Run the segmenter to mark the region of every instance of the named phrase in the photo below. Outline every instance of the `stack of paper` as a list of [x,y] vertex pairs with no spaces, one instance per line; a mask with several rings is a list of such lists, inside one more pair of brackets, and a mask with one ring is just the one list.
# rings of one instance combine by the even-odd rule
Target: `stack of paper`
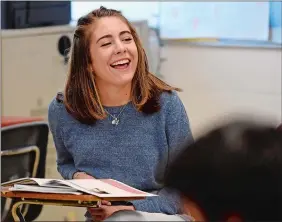
[[72,194],[79,195],[84,193],[92,195],[103,198],[104,197],[118,197],[116,198],[125,197],[142,197],[157,196],[154,194],[148,193],[134,188],[118,181],[111,179],[77,179],[67,180],[53,179],[31,178],[24,178],[2,183],[2,186],[9,186],[9,190],[16,192],[30,192],[49,193]]

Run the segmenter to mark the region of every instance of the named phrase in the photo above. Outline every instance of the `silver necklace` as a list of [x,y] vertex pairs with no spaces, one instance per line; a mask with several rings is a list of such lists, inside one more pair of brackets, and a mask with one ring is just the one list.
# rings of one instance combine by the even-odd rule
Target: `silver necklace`
[[117,126],[118,125],[120,120],[119,119],[120,114],[121,115],[128,103],[127,104],[123,106],[121,110],[117,116],[115,116],[110,113],[106,110],[105,110],[107,114],[111,116],[113,119],[111,122],[113,126],[114,125]]

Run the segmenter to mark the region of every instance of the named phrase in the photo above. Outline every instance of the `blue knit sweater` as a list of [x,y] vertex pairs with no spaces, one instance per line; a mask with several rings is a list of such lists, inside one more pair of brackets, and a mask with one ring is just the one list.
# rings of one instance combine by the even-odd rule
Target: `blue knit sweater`
[[[112,178],[118,180],[136,188],[149,192],[156,192],[158,196],[132,202],[136,210],[149,212],[169,214],[177,214],[181,211],[179,194],[174,191],[164,188],[162,183],[166,167],[173,156],[181,149],[179,145],[186,139],[192,139],[188,118],[184,107],[176,92],[169,93],[164,91],[160,98],[161,108],[159,112],[150,115],[146,115],[136,110],[130,101],[120,116],[120,121],[117,126],[111,125],[112,117],[110,116],[103,120],[99,120],[93,125],[86,125],[79,122],[75,119],[67,112],[63,103],[60,103],[54,99],[49,106],[48,116],[50,129],[52,133],[57,153],[57,169],[64,179],[71,179],[73,175],[76,171],[82,171],[97,178]],[[118,114],[122,107],[105,107],[106,110],[113,115]]]

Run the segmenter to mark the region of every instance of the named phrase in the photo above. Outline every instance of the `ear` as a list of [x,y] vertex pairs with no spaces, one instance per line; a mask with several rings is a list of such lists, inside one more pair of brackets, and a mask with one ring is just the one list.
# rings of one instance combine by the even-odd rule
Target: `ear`
[[87,71],[94,74],[93,67],[93,65],[91,64],[89,64],[87,68],[89,70]]
[[207,221],[205,216],[201,208],[196,203],[189,199],[183,196],[182,198],[183,204],[184,213],[192,216],[195,220],[196,221],[200,221],[202,222]]
[[236,214],[234,214],[230,215],[227,219],[226,222],[243,222],[244,221],[240,216]]

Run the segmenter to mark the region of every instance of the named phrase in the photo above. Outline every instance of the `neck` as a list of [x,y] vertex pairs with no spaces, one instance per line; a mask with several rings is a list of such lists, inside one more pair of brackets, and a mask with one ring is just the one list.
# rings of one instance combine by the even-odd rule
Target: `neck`
[[127,104],[131,99],[131,83],[124,86],[120,87],[119,87],[107,85],[107,86],[104,85],[100,87],[98,86],[99,95],[101,100],[102,105],[107,106],[119,106]]

